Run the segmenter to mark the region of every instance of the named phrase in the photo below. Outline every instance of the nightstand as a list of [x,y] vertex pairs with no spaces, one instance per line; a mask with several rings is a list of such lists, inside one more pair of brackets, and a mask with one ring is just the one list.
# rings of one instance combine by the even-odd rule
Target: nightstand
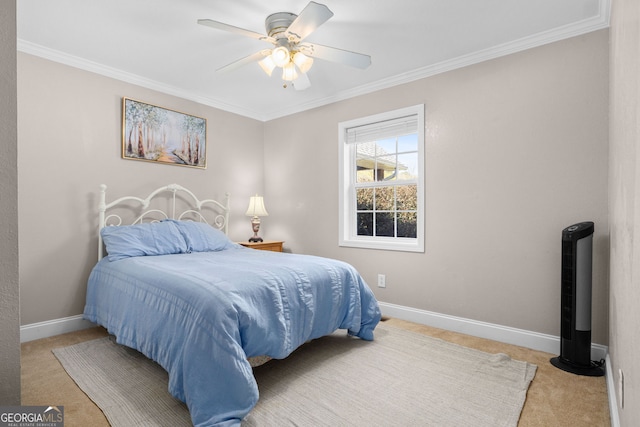
[[254,249],[271,251],[278,252],[282,252],[283,245],[283,241],[268,241],[266,240],[262,242],[247,242],[249,241],[241,242],[236,242],[239,244],[246,247]]

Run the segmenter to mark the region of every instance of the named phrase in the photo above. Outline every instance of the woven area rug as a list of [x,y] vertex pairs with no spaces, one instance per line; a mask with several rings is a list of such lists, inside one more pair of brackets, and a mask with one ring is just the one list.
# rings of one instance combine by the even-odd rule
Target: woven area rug
[[[537,369],[535,365],[510,359],[507,355],[486,353],[381,323],[376,330],[375,342],[367,342],[347,337],[344,331],[307,343],[284,360],[274,360],[253,369],[261,393],[258,404],[243,422],[242,426],[366,426],[377,425],[400,426],[516,426],[531,382]],[[162,368],[136,351],[116,344],[111,336],[53,350],[55,355],[80,388],[99,406],[114,427],[176,425],[191,425],[187,407],[167,393],[167,374]]]

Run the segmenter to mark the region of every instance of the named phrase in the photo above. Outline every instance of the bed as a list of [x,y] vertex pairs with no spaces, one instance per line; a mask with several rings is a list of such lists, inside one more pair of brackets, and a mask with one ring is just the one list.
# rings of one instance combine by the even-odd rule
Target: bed
[[227,236],[229,217],[229,196],[222,202],[211,199],[201,200],[192,192],[176,183],[156,189],[146,197],[124,196],[107,204],[105,184],[101,186],[99,201],[98,261],[89,276],[84,318],[106,328],[119,343],[135,349],[161,365],[169,373],[169,391],[173,396],[187,404],[194,426],[237,426],[257,403],[259,395],[250,360],[255,357],[284,358],[305,342],[345,328],[346,333],[364,340],[373,340],[373,332],[380,319],[378,303],[366,283],[353,267],[341,261],[314,256],[249,249],[233,242]]

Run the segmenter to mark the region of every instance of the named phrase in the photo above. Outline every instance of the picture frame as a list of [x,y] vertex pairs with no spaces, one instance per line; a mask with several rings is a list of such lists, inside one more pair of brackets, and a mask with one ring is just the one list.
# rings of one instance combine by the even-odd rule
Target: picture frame
[[122,159],[136,160],[206,169],[207,139],[207,120],[203,118],[135,100],[123,96],[122,103]]

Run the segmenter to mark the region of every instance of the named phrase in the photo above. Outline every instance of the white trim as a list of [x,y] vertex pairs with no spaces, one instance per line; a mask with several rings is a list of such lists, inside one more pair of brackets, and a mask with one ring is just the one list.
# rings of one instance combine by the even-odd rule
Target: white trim
[[610,414],[610,419],[611,427],[620,427],[619,415],[617,399],[616,393],[618,388],[615,385],[615,377],[612,370],[611,365],[609,354],[608,353],[605,359],[606,367],[606,380],[608,397]]
[[[384,315],[434,327],[529,348],[557,355],[560,347],[560,337],[484,322],[383,302],[378,303]],[[82,314],[68,317],[24,325],[20,327],[21,343],[98,326],[93,323],[83,319]],[[610,393],[610,402],[615,398],[615,387],[610,383],[613,379],[608,358],[608,347],[600,344],[592,344],[592,359],[597,360],[606,359],[608,386]]]
[[435,75],[558,41],[606,28],[610,25],[611,0],[599,0],[599,13],[592,18],[587,19],[507,43],[431,65],[413,71],[383,79],[303,104],[283,105],[281,109],[272,109],[267,112],[259,112],[221,102],[215,99],[191,92],[93,62],[20,39],[17,40],[17,49],[23,52],[141,86],[265,122],[340,101]]
[[329,104],[418,80],[504,56],[548,44],[607,28],[610,26],[610,0],[600,0],[599,14],[595,17],[503,44],[427,66],[405,73],[383,79],[338,93],[328,97],[303,104],[289,106],[283,105],[282,109],[269,111],[270,115],[262,120],[267,121]]
[[128,83],[178,97],[229,112],[263,121],[267,121],[260,116],[260,112],[229,104],[208,97],[204,97],[198,93],[187,91],[182,88],[173,86],[138,75],[92,61],[60,51],[30,42],[19,39],[17,41],[17,50],[29,54],[76,68],[94,73]]
[[[389,303],[379,302],[383,315],[456,332],[524,347],[553,354],[558,354],[560,349],[560,337],[468,319],[413,308]],[[600,344],[592,344],[591,349],[592,360],[605,360],[605,372],[610,415],[611,427],[620,427],[619,413],[616,394],[615,377],[612,371],[610,358],[608,352],[608,347]]]
[[[484,322],[402,306],[389,303],[379,302],[383,315],[456,332],[524,347],[553,354],[558,354],[560,349],[560,337]],[[608,347],[600,344],[592,344],[591,349],[592,360],[604,360],[608,352]]]
[[98,326],[97,325],[84,319],[82,315],[77,315],[68,317],[30,324],[24,325],[20,327],[20,339],[21,343],[62,334]]
[[[559,337],[493,324],[406,307],[389,303],[379,302],[383,314],[400,319],[444,329],[476,336],[556,354],[559,347]],[[21,343],[98,326],[93,323],[83,319],[82,315],[77,315],[64,318],[24,325],[20,327]],[[611,427],[620,427],[615,384],[607,346],[595,344],[592,348],[592,354],[596,360],[605,359],[605,371],[611,423]]]

